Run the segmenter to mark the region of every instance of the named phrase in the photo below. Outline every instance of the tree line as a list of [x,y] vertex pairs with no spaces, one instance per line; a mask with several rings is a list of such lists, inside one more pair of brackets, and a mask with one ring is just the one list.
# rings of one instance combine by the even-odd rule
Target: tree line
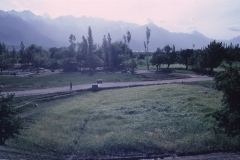
[[133,53],[129,46],[131,38],[131,33],[128,31],[123,37],[124,42],[120,41],[112,42],[110,33],[103,36],[102,46],[100,46],[94,43],[91,27],[89,25],[88,32],[88,37],[82,36],[81,41],[76,43],[76,38],[72,33],[69,38],[70,45],[68,47],[64,47],[56,48],[58,47],[53,47],[48,50],[43,49],[42,47],[35,44],[26,47],[22,41],[20,45],[20,49],[17,53],[13,46],[13,51],[8,51],[4,43],[0,43],[0,64],[1,70],[10,67],[18,61],[23,66],[33,65],[35,67],[41,67],[45,66],[49,67],[53,69],[62,68],[65,72],[72,71],[76,71],[80,69],[87,69],[91,71],[96,69],[98,67],[102,67],[113,70],[118,69],[122,69],[130,66],[132,60],[133,62]]
[[230,45],[224,44],[221,42],[216,42],[215,40],[211,42],[207,46],[201,49],[184,49],[179,51],[175,51],[175,46],[170,47],[169,45],[166,45],[163,49],[157,48],[158,49],[154,52],[150,61],[152,65],[156,66],[158,72],[160,66],[163,65],[167,65],[167,69],[172,64],[177,63],[182,64],[186,66],[186,69],[189,69],[190,66],[192,70],[193,70],[206,74],[211,74],[213,73],[213,69],[219,67],[222,62],[225,61],[228,63],[231,63],[235,61],[240,61],[240,49],[239,45],[235,45],[231,44]]
[[2,74],[3,69],[6,69],[13,65],[17,62],[18,58],[17,52],[13,46],[12,52],[11,50],[10,52],[7,48],[5,44],[0,42],[0,70]]
[[[101,66],[107,70],[116,70],[130,68],[132,72],[137,66],[134,58],[135,56],[129,46],[131,39],[131,34],[128,30],[125,36],[123,34],[123,42],[121,41],[112,42],[112,39],[110,33],[103,36],[102,44],[100,46],[94,43],[91,27],[88,27],[88,37],[82,36],[82,37],[80,42],[76,42],[76,38],[72,33],[69,37],[70,46],[66,47],[53,47],[48,50],[43,49],[42,47],[35,44],[26,47],[22,41],[20,45],[20,50],[17,52],[13,46],[12,51],[8,51],[4,43],[0,43],[0,67],[1,71],[14,65],[14,63],[19,62],[24,66],[32,65],[35,67],[48,67],[52,69],[62,68],[65,72],[86,69],[92,71]],[[174,44],[173,46],[166,45],[163,49],[158,48],[154,53],[150,54],[148,48],[151,30],[147,27],[146,30],[146,42],[144,42],[145,54],[139,54],[137,59],[145,59],[148,70],[150,64],[156,66],[157,72],[162,65],[167,65],[167,69],[172,64],[177,63],[185,65],[187,70],[190,68],[203,74],[212,73],[214,68],[217,68],[224,60],[228,62],[240,61],[240,50],[239,45],[235,45],[231,44],[229,45],[214,41],[201,49],[194,49],[195,45],[193,45],[193,49],[182,49],[176,52]]]

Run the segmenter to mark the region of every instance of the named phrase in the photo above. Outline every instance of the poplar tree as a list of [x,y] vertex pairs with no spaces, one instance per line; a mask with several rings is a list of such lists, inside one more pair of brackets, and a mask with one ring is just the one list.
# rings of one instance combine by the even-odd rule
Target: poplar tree
[[108,38],[107,36],[108,42],[108,50],[109,62],[109,66],[110,66],[114,65],[112,63],[112,55],[113,53],[111,51],[111,36],[108,32]]
[[93,40],[91,27],[89,25],[88,32],[88,65],[91,69],[92,67],[93,63],[92,65],[93,61],[92,63],[93,59]]
[[127,37],[128,45],[130,42],[131,38],[131,34],[128,30],[127,33]]
[[108,42],[106,38],[106,35],[104,35],[103,40],[102,47],[104,55],[105,61],[105,66],[107,67],[108,66],[109,68],[109,61],[108,48]]
[[[146,49],[147,55],[146,56],[147,64],[147,68],[149,71],[149,67],[148,56],[148,48],[149,40],[151,31],[147,26],[146,31],[146,36],[147,40]],[[144,42],[144,44],[145,44],[145,43]]]
[[126,35],[123,35],[124,42],[126,45],[127,40],[126,39]]

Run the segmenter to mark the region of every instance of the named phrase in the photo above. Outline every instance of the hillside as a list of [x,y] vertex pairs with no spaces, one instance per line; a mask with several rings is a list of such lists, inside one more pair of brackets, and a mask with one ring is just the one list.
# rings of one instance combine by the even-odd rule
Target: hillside
[[[140,26],[136,24],[123,22],[124,21],[110,21],[103,19],[83,16],[77,18],[73,16],[63,16],[53,19],[51,19],[46,16],[41,17],[34,14],[30,11],[26,11],[18,12],[13,10],[11,11],[0,11],[0,42],[4,42],[8,47],[19,45],[22,40],[26,46],[34,43],[42,46],[45,48],[66,46],[70,45],[68,39],[70,34],[74,34],[76,36],[77,42],[82,42],[82,36],[87,37],[88,26],[91,26],[93,33],[94,43],[101,45],[103,36],[110,33],[113,42],[123,40],[123,36],[127,31],[131,31],[132,38],[129,46],[135,51],[143,51],[144,47],[143,42],[146,41],[146,27],[151,28],[151,33],[149,47],[149,51],[155,51],[158,47],[162,48],[169,43],[170,47],[174,44],[177,49],[192,48],[194,43],[196,49],[207,45],[212,40],[197,31],[193,31],[192,33],[176,33],[170,32],[152,23]],[[240,36],[224,42],[227,43],[233,42],[233,44],[240,44]]]

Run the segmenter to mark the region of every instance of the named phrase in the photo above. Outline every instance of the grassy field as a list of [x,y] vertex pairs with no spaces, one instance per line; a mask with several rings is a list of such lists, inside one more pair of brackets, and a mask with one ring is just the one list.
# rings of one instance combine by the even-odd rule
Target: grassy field
[[206,87],[189,85],[173,84],[169,85],[163,85],[129,88],[113,90],[107,90],[96,92],[82,92],[72,97],[48,102],[43,102],[39,103],[39,107],[48,107],[48,109],[32,117],[33,121],[27,125],[26,129],[22,130],[21,135],[14,139],[7,142],[7,146],[29,151],[29,152],[43,155],[43,153],[57,158],[69,157],[73,154],[80,158],[85,157],[124,156],[151,154],[192,154],[222,151],[235,151],[239,145],[239,139],[229,138],[223,135],[216,135],[213,130],[214,122],[212,118],[205,115],[213,112],[221,106],[221,93]]
[[[190,74],[195,74],[197,73],[191,70],[186,70],[184,65],[178,64],[171,64],[169,67],[169,69],[167,69],[167,65],[161,65],[161,67],[159,69],[164,72],[175,73]],[[147,68],[144,60],[140,60],[143,61],[139,64],[137,69],[140,70],[146,70]],[[154,66],[150,65],[149,68],[150,71],[156,71],[156,66]]]
[[[72,73],[59,73],[47,75],[36,75],[23,77],[15,76],[1,76],[0,81],[0,85],[3,85],[5,88],[5,90],[9,90],[6,88],[45,88],[50,87],[69,86],[69,83],[72,82],[74,86],[75,85],[92,83],[96,83],[97,78],[98,79],[102,79],[104,83],[105,82],[114,82],[135,81],[139,81],[144,80],[144,78],[140,76],[127,73],[111,73],[97,72],[93,74],[74,72],[70,72]],[[171,65],[169,69],[163,68],[161,68],[161,71],[168,73],[174,73],[191,74],[195,74],[193,71],[189,70],[185,70],[183,65],[175,64]],[[150,66],[150,70],[153,71],[155,70],[155,66]],[[145,66],[139,66],[138,69],[144,69],[146,70]]]
[[12,77],[2,76],[0,79],[0,85],[4,85],[6,87],[26,87],[36,88],[53,87],[64,86],[68,86],[71,81],[74,85],[92,83],[96,83],[97,79],[102,79],[104,83],[105,82],[112,82],[133,81],[141,81],[142,78],[138,76],[127,73],[97,73],[90,75],[87,73],[71,72],[73,73],[60,73],[42,76],[24,77]]

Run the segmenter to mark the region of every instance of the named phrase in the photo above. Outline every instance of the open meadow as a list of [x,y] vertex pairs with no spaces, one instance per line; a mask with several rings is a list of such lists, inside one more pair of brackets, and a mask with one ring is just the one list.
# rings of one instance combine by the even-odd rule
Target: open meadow
[[3,85],[5,90],[9,91],[10,90],[20,90],[36,88],[45,88],[52,87],[69,86],[70,81],[74,85],[84,84],[95,83],[97,79],[102,79],[106,82],[114,82],[135,81],[140,81],[144,78],[134,75],[127,73],[111,73],[113,72],[105,73],[103,72],[91,74],[85,73],[76,72],[66,73],[62,72],[64,73],[55,73],[48,75],[39,75],[37,74],[33,76],[20,77],[18,76],[2,76],[0,79],[0,85]]
[[29,117],[25,128],[17,138],[7,141],[7,146],[32,153],[36,158],[43,155],[47,159],[66,159],[74,155],[76,158],[100,158],[141,156],[160,155],[170,156],[175,155],[186,155],[225,151],[234,151],[239,149],[239,139],[226,137],[227,136],[214,133],[214,120],[208,115],[220,108],[222,94],[214,89],[205,87],[201,85],[168,84],[143,87],[139,87],[111,90],[105,90],[97,92],[92,92],[88,91],[76,93],[70,97],[55,99],[56,100],[38,102],[38,108],[44,108],[42,111]]

